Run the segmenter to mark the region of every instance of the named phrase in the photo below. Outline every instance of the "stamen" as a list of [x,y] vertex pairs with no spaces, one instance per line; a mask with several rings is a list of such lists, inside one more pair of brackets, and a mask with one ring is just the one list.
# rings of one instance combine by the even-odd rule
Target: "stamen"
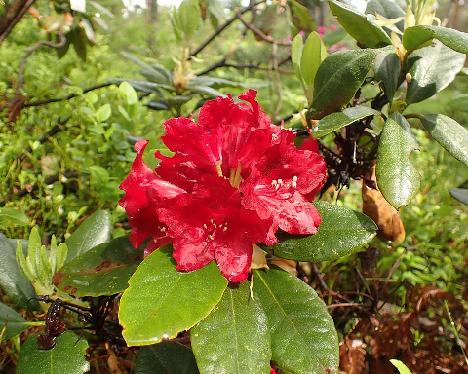
[[292,187],[295,188],[297,187],[297,180],[298,180],[297,176],[293,176],[292,179]]

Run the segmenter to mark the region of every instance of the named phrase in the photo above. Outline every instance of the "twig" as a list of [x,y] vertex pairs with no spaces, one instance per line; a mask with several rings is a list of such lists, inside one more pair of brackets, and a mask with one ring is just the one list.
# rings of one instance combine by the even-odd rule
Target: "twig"
[[[43,143],[63,129],[63,126],[68,122],[71,117],[69,116],[61,121],[46,132],[41,135],[38,140],[40,144],[44,144]],[[31,146],[28,146],[25,150],[22,155],[19,156],[19,160],[22,161],[25,159],[28,153],[32,152],[32,150]]]
[[27,102],[22,106],[25,107],[32,107],[39,106],[62,101],[65,101],[70,99],[95,90],[110,86],[116,84],[113,82],[106,82],[101,84],[100,84],[84,89],[82,93],[74,93],[61,97],[47,99],[31,101],[32,102]]
[[218,36],[228,27],[234,22],[238,19],[239,14],[242,15],[252,10],[256,7],[266,2],[266,0],[262,0],[252,4],[236,14],[235,16],[227,20],[222,24],[217,27],[213,34],[208,37],[205,41],[190,54],[189,59],[196,56],[201,52]]
[[242,18],[240,13],[238,14],[238,18],[244,25],[244,26],[250,30],[258,37],[262,40],[268,43],[277,45],[282,46],[291,46],[293,42],[287,41],[279,41],[274,39],[270,36],[264,33],[259,29],[252,24],[248,22]]
[[22,58],[19,67],[18,78],[16,86],[16,93],[19,94],[24,83],[24,75],[27,61],[30,56],[40,48],[44,46],[44,47],[55,48],[55,49],[63,47],[66,43],[66,39],[63,34],[59,33],[59,41],[56,43],[50,41],[44,40],[37,42],[28,48],[26,49],[26,53]]
[[288,74],[292,74],[293,72],[292,70],[282,69],[280,68],[276,69],[273,67],[268,67],[252,64],[241,64],[227,63],[225,57],[224,57],[213,64],[197,74],[198,76],[206,74],[219,68],[228,67],[226,68],[244,69],[248,69],[264,71],[271,71],[276,70],[281,73]]
[[359,303],[355,303],[349,302],[351,303],[340,303],[328,305],[327,306],[328,309],[332,309],[344,307],[352,307],[363,308],[364,306],[364,305]]
[[[7,7],[0,18],[0,43],[7,37],[15,26],[21,19],[36,0],[15,0]],[[3,0],[2,3],[5,7]]]

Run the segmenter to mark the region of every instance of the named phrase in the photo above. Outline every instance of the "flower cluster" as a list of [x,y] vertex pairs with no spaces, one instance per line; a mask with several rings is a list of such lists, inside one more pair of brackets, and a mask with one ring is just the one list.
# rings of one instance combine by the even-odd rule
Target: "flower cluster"
[[326,167],[315,140],[309,138],[298,149],[294,144],[294,133],[273,125],[255,100],[256,92],[251,90],[238,97],[248,103],[237,103],[230,97],[219,97],[204,104],[200,111],[198,125],[190,118],[173,118],[164,123],[166,134],[161,138],[174,155],[168,158],[158,152],[154,155],[161,161],[154,171],[144,164],[142,157],[147,141],[139,141],[135,147],[137,154],[130,173],[120,186],[126,193],[119,204],[126,209],[132,229],[131,241],[134,246],[139,247],[146,239],[151,238],[146,253],[172,241],[178,271],[192,271],[200,268],[215,260],[224,277],[235,282],[247,279],[252,260],[253,247],[255,243],[273,244],[277,241],[276,234],[279,229],[292,234],[314,234],[321,221],[319,213],[310,203],[326,180]]

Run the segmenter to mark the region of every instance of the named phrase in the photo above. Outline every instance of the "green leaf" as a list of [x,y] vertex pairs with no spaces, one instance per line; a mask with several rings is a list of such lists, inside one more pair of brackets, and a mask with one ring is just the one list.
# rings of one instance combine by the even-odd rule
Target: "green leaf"
[[104,122],[110,117],[111,113],[111,109],[110,105],[106,103],[100,107],[99,108],[96,113],[96,118],[98,122]]
[[[390,19],[396,19],[405,17],[406,12],[400,5],[397,0],[370,0],[367,5],[366,14],[379,15],[385,18]],[[404,28],[404,20],[401,20],[395,24],[402,32]]]
[[255,271],[253,276],[254,288],[254,298],[259,300],[267,317],[271,338],[272,360],[288,373],[297,374],[324,373],[328,372],[335,373],[338,369],[338,341],[336,332],[331,318],[324,303],[313,289],[306,284],[290,274],[279,269],[271,269],[266,271]]
[[468,54],[468,34],[460,31],[445,27],[428,25],[418,25],[407,28],[404,33],[402,42],[404,46],[408,51],[408,53],[424,46],[430,41],[434,39],[437,39],[450,49],[463,54]]
[[190,328],[207,316],[219,301],[227,284],[226,280],[220,273],[214,262],[194,272],[185,273],[176,271],[175,263],[168,248],[163,248],[153,252],[150,256],[146,257],[130,280],[130,285],[121,298],[119,314],[119,320],[124,328],[123,335],[129,346],[154,344],[168,338],[174,338],[180,332]]
[[401,361],[396,359],[390,359],[390,361],[398,370],[400,374],[411,374],[411,372],[409,368]]
[[119,90],[126,96],[127,102],[130,106],[138,102],[138,98],[137,94],[135,90],[127,81],[120,83]]
[[70,261],[54,276],[54,284],[61,290],[69,293],[77,297],[90,296],[112,295],[124,291],[128,286],[128,281],[136,269],[139,261],[139,254],[125,236],[111,241],[112,242],[100,244]]
[[419,117],[423,126],[435,140],[441,144],[451,155],[468,166],[468,130],[449,117],[442,114],[424,114]]
[[27,217],[24,212],[18,209],[6,207],[0,207],[0,225],[3,228],[10,226],[23,226],[27,225],[29,221]]
[[408,62],[411,67],[409,71],[411,76],[411,80],[408,87],[406,100],[408,104],[421,101],[430,97],[444,89],[452,82],[456,75],[463,67],[465,60],[465,55],[453,51],[438,41],[435,45],[418,50],[411,54]]
[[303,47],[300,65],[301,74],[306,88],[306,94],[309,104],[312,102],[312,98],[315,78],[319,67],[322,61],[326,58],[327,54],[326,48],[320,38],[320,36],[317,32],[313,31],[309,35]]
[[333,113],[323,118],[319,121],[317,126],[313,130],[313,134],[317,137],[321,137],[338,130],[355,122],[364,118],[371,116],[380,114],[381,113],[369,107],[361,106],[347,108],[340,112]]
[[251,299],[249,282],[242,282],[237,289],[227,287],[221,300],[212,313],[192,329],[190,334],[192,346],[199,367],[202,373],[208,374],[227,373],[239,374],[250,373],[269,373],[271,356],[270,339],[265,314],[255,299]]
[[291,14],[291,19],[294,26],[294,34],[301,31],[309,33],[316,29],[316,25],[315,21],[310,12],[308,8],[301,4],[296,0],[292,0],[288,2],[290,8]]
[[176,11],[175,21],[178,29],[184,33],[187,38],[191,38],[200,25],[201,19],[200,9],[198,0],[183,0],[182,2]]
[[135,374],[195,374],[199,373],[194,356],[191,350],[185,346],[178,343],[165,342],[139,349],[136,361]]
[[5,293],[13,300],[16,305],[29,309],[34,309],[38,304],[34,301],[35,294],[31,284],[26,278],[20,269],[16,259],[16,248],[4,235],[0,234],[0,286]]
[[[37,322],[29,322],[23,319],[16,311],[4,304],[0,302],[0,341],[7,340],[17,335],[29,327],[33,325],[37,325]],[[6,329],[3,331],[4,327]]]
[[303,88],[305,91],[305,86],[303,78],[301,72],[301,58],[303,50],[303,40],[301,35],[297,34],[294,38],[292,44],[292,49],[291,54],[292,62],[296,76],[300,81]]
[[396,53],[394,47],[382,48],[376,56],[374,66],[374,78],[382,83],[385,95],[390,103],[393,99],[394,95],[397,90],[399,86],[399,79],[401,70],[401,66],[400,59]]
[[88,345],[87,341],[71,332],[67,331],[57,338],[56,346],[50,350],[40,350],[39,347],[37,337],[31,335],[21,347],[20,355],[16,374],[22,374],[82,374],[90,370],[90,365],[85,356]]
[[68,248],[67,261],[68,261],[81,254],[102,243],[109,241],[111,236],[111,226],[109,213],[104,210],[98,210],[84,221],[72,235],[65,241]]
[[376,234],[377,228],[373,221],[363,213],[344,207],[324,202],[316,202],[315,206],[321,214],[322,222],[316,234],[307,236],[295,236],[280,242],[272,246],[275,255],[280,257],[302,261],[310,261],[314,262],[334,260],[347,255],[360,248],[371,241]]
[[391,205],[398,209],[402,206],[408,205],[411,199],[419,188],[420,181],[420,177],[417,170],[413,165],[411,161],[411,153],[418,149],[418,144],[411,133],[409,124],[403,116],[398,113],[394,113],[386,122],[380,135],[376,167],[376,174],[378,186],[384,197]]
[[318,116],[321,117],[325,115],[339,110],[340,108],[351,100],[364,81],[373,64],[375,56],[375,52],[371,50],[352,50],[354,51],[338,52],[329,56],[323,61],[318,70],[315,78],[314,87],[314,98],[311,109],[314,114],[314,118]]
[[391,39],[380,26],[375,23],[370,17],[360,13],[350,6],[333,0],[329,0],[329,3],[332,13],[347,32],[363,46],[371,48],[376,48],[392,44]]

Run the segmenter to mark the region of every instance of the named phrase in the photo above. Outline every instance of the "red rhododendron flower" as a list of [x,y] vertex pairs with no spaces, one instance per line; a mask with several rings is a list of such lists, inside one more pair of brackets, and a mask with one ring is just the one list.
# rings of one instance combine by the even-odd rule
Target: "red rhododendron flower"
[[277,241],[276,234],[279,229],[292,234],[315,234],[321,221],[319,213],[310,203],[326,180],[326,165],[318,150],[317,142],[311,138],[307,140],[298,149],[294,144],[294,133],[273,125],[255,100],[256,92],[251,90],[238,97],[246,102],[237,103],[230,97],[219,97],[204,104],[200,111],[198,124],[189,118],[174,118],[165,122],[166,134],[161,138],[174,155],[170,158],[157,152],[156,157],[161,161],[155,170],[151,170],[144,163],[141,157],[148,141],[139,141],[135,147],[137,154],[130,173],[120,186],[126,193],[119,203],[126,209],[132,229],[130,240],[134,246],[140,246],[146,239],[151,238],[144,253],[148,253],[163,244],[172,242],[174,249],[173,255],[179,271],[192,271],[200,268],[215,260],[222,274],[230,281],[241,281],[247,279],[252,260],[253,247],[255,243],[273,244]]

